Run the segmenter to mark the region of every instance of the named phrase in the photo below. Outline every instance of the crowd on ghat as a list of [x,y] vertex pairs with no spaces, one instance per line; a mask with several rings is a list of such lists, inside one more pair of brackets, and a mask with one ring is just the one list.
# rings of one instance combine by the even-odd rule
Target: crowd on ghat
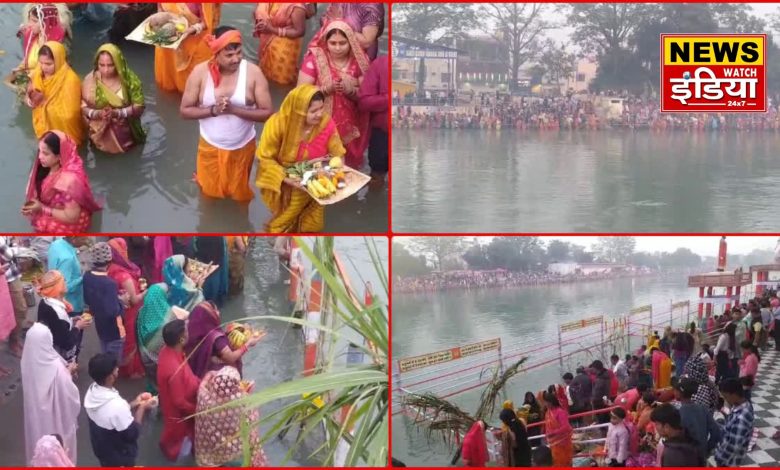
[[[324,229],[324,208],[286,178],[284,168],[300,161],[339,156],[352,168],[362,169],[366,150],[374,180],[383,181],[387,171],[388,57],[377,57],[379,40],[384,31],[384,5],[380,3],[330,3],[321,20],[321,26],[307,46],[302,43],[307,23],[315,15],[316,3],[259,3],[254,14],[254,36],[259,38],[259,65],[242,59],[242,46],[247,41],[236,28],[220,24],[221,10],[232,6],[215,3],[162,3],[150,9],[148,4],[121,4],[115,14],[115,24],[109,37],[117,41],[157,10],[186,18],[188,26],[177,49],[154,46],[154,79],[159,90],[181,94],[180,118],[200,121],[195,179],[204,195],[247,203],[254,197],[249,181],[255,157],[259,162],[256,184],[272,216],[266,227],[268,232],[315,232]],[[94,196],[79,150],[88,142],[103,153],[116,154],[144,144],[146,136],[140,120],[147,109],[142,83],[118,44],[104,43],[94,54],[93,69],[82,78],[69,66],[68,53],[80,53],[70,27],[72,15],[65,4],[39,3],[26,5],[18,35],[22,39],[23,61],[12,73],[25,105],[31,108],[34,132],[39,141],[37,162],[30,173],[23,212],[35,231],[43,233],[84,233],[89,229],[92,214],[102,209],[102,201]],[[293,87],[279,107],[272,104],[267,81]],[[266,123],[258,140],[257,123]],[[305,46],[302,63],[297,62]]]
[[[239,405],[213,414],[208,411],[248,395],[255,384],[242,378],[242,359],[262,338],[262,332],[248,336],[242,345],[229,338],[220,318],[220,306],[227,297],[242,292],[247,237],[152,237],[114,238],[102,243],[86,237],[0,237],[0,340],[8,340],[10,352],[20,358],[24,407],[24,443],[27,462],[32,466],[74,466],[77,462],[77,427],[80,414],[86,413],[92,449],[101,466],[136,466],[140,425],[152,411],[161,413],[163,425],[158,447],[170,462],[194,461],[200,466],[238,466],[248,450],[252,467],[268,464],[259,441],[258,410]],[[147,391],[135,397],[122,397],[115,387],[118,379],[145,381]],[[97,335],[101,352],[87,359],[80,352],[86,335]],[[88,374],[93,382],[82,397],[75,381],[79,374]],[[21,280],[34,279],[37,295],[28,299]],[[28,309],[38,299],[34,324],[24,324]],[[245,422],[250,425],[246,444],[239,430]],[[2,376],[11,371],[0,369]]]
[[[476,421],[463,440],[462,458],[468,466],[484,466],[490,458],[487,441],[492,436],[498,441],[503,466],[542,466],[571,467],[574,460],[590,460],[592,465],[651,467],[703,467],[711,457],[717,467],[736,467],[743,463],[753,437],[754,417],[752,399],[762,352],[770,347],[769,338],[774,337],[774,349],[780,351],[780,301],[775,292],[768,292],[717,317],[708,317],[700,330],[694,322],[685,330],[674,331],[668,326],[660,337],[657,331],[636,351],[623,357],[613,354],[608,367],[600,360],[562,375],[562,383],[553,384],[540,393],[527,392],[520,408],[506,400],[500,413],[500,427],[491,427],[484,421]],[[577,442],[589,433],[605,440],[597,449],[589,449]],[[584,432],[574,429],[597,424],[604,425]],[[577,458],[574,454],[584,450],[592,450],[587,457]],[[771,438],[780,439],[780,430]]]
[[501,99],[483,98],[475,103],[462,104],[456,109],[441,107],[420,112],[408,105],[398,105],[393,116],[393,128],[434,129],[454,128],[465,129],[511,129],[520,131],[529,130],[594,130],[619,128],[624,129],[651,129],[657,131],[673,130],[696,131],[725,131],[729,130],[746,131],[780,130],[780,98],[770,99],[768,113],[713,114],[709,113],[661,113],[657,98],[648,99],[629,95],[622,95],[622,113],[618,116],[606,117],[606,111],[599,111],[598,96],[572,95],[565,97],[530,98],[523,97],[511,99],[507,96]]
[[628,276],[635,276],[641,273],[633,272],[628,273],[622,271],[567,274],[562,274],[551,272],[523,272],[499,270],[489,271],[469,270],[444,273],[438,273],[417,277],[397,277],[393,285],[393,291],[410,293],[433,292],[453,289],[508,288],[520,286],[561,283],[568,283],[581,281],[620,278]]

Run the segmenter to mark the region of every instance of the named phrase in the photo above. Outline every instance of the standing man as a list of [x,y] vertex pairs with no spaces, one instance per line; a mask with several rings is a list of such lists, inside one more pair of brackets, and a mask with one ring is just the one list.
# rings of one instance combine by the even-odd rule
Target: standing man
[[741,465],[748,450],[753,431],[754,415],[752,405],[746,400],[741,382],[736,377],[722,380],[719,386],[720,393],[729,406],[730,410],[725,425],[722,429],[722,436],[715,452],[715,462],[718,467],[733,467]]
[[388,170],[388,76],[389,60],[388,56],[384,55],[373,61],[366,73],[358,94],[359,100],[358,105],[360,110],[371,113],[370,123],[371,127],[368,154],[369,164],[371,168],[372,181],[382,183]]
[[179,112],[184,119],[196,119],[200,121],[200,137],[198,146],[196,180],[205,195],[216,198],[229,198],[241,202],[250,202],[254,194],[248,182],[254,160],[256,131],[255,124],[266,120],[273,112],[268,84],[258,66],[243,59],[241,33],[233,27],[221,26],[215,29],[215,35],[205,38],[214,57],[209,61],[196,65],[187,81]]
[[[3,269],[10,293],[16,324],[16,326],[11,333],[9,340],[9,349],[12,354],[21,358],[23,348],[22,343],[22,332],[27,313],[27,305],[24,296],[23,287],[21,279],[21,273],[17,263],[9,237],[4,236],[0,236],[0,269]],[[11,371],[0,367],[0,376]]]

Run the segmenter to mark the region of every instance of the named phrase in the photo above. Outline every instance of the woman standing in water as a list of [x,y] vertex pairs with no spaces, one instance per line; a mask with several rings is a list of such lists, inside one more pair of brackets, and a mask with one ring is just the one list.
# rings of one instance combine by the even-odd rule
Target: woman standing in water
[[82,113],[88,124],[89,138],[96,148],[104,152],[114,154],[124,153],[134,146],[144,142],[146,136],[139,120],[145,109],[145,104],[141,80],[128,66],[122,53],[118,47],[112,44],[104,44],[97,51],[94,62],[94,69],[85,77],[82,87]]
[[181,43],[178,49],[155,47],[155,80],[160,89],[171,92],[184,92],[187,79],[195,66],[210,59],[212,54],[205,41],[206,36],[213,33],[214,29],[219,25],[220,3],[161,3],[159,8],[161,12],[167,12],[187,19],[189,27],[184,33],[187,37]]
[[54,41],[48,41],[40,49],[38,56],[38,65],[33,71],[24,102],[32,109],[33,125],[36,137],[40,138],[47,132],[55,130],[63,132],[74,140],[77,147],[83,142],[85,133],[81,113],[81,80],[66,61],[66,49],[61,43]]
[[325,96],[312,85],[301,85],[291,91],[285,99],[279,112],[271,116],[264,126],[257,152],[260,163],[257,173],[256,185],[260,188],[262,198],[272,215],[265,229],[270,233],[280,233],[321,232],[324,228],[324,209],[308,193],[293,186],[293,182],[286,178],[285,168],[300,161],[311,160],[328,156],[342,156],[346,153],[335,124],[325,110]]
[[296,83],[298,72],[298,61],[306,28],[307,11],[304,3],[259,3],[255,12],[255,36],[260,38],[259,58],[261,70],[268,80],[283,85],[291,85]]
[[299,76],[298,85],[309,84],[316,85],[325,96],[325,112],[333,118],[342,142],[346,149],[346,165],[358,169],[362,167],[364,155],[368,145],[369,131],[369,114],[358,110],[358,93],[362,79],[369,67],[369,59],[360,46],[351,28],[344,21],[333,21],[323,29],[319,42],[311,48],[304,60]]
[[38,156],[31,171],[26,192],[26,202],[22,209],[22,214],[30,218],[34,230],[38,232],[51,233],[86,233],[91,225],[91,214],[102,209],[92,194],[88,177],[84,169],[83,162],[77,151],[77,145],[74,140],[61,131],[52,131],[44,134],[38,144]]

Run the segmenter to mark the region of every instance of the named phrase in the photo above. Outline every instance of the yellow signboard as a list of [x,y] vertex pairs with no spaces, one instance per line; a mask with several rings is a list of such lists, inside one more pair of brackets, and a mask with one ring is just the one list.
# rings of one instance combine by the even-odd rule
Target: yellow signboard
[[460,358],[493,350],[499,350],[501,343],[500,337],[490,340],[426,354],[398,360],[399,369],[402,373],[435,365],[452,361]]
[[603,316],[598,316],[575,321],[567,323],[560,325],[560,332],[565,332],[572,331],[590,326],[596,325],[600,324],[603,320]]
[[647,312],[651,312],[652,310],[652,305],[645,305],[647,306],[638,307],[634,309],[630,310],[629,315],[634,315]]

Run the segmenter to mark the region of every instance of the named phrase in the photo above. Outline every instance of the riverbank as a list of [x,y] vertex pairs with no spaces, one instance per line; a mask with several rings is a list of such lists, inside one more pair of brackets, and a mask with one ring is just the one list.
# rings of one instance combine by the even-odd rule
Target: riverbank
[[659,276],[666,274],[661,272],[647,272],[577,275],[567,275],[561,276],[548,273],[541,274],[537,273],[508,273],[503,275],[494,273],[486,274],[478,271],[474,271],[464,277],[460,277],[456,279],[433,276],[422,278],[397,278],[392,290],[396,293],[432,293],[453,290],[508,289],[521,287],[576,283],[609,280]]

